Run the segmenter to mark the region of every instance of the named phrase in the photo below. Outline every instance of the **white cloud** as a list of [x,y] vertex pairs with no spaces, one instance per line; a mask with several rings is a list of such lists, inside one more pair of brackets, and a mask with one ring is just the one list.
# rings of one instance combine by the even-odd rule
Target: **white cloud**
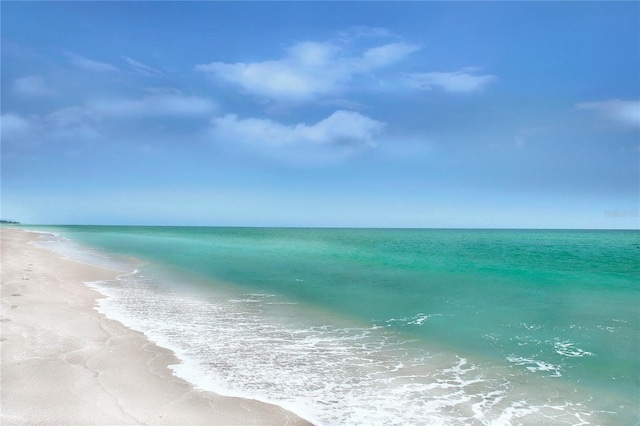
[[368,72],[378,68],[388,66],[405,58],[405,57],[419,49],[418,46],[407,44],[403,42],[397,42],[367,49],[364,53],[361,60],[357,61],[354,70],[357,71],[359,66],[361,68],[360,72]]
[[233,63],[215,62],[196,66],[196,70],[207,73],[218,79],[238,85],[248,93],[280,101],[308,101],[323,95],[336,95],[343,91],[346,83],[359,74],[369,73],[400,61],[420,47],[402,42],[391,43],[367,49],[358,53],[352,52],[335,42],[326,42],[301,42],[290,47],[282,58],[268,61],[251,63]]
[[150,75],[148,76],[155,75],[162,75],[162,72],[147,65],[143,63],[126,56],[122,56],[123,60],[128,63],[133,70],[141,74]]
[[53,96],[57,94],[57,92],[46,85],[41,77],[34,76],[28,76],[16,79],[13,85],[13,92],[20,96],[31,97],[42,97]]
[[178,92],[171,92],[164,90],[153,93],[139,99],[118,99],[97,101],[90,104],[89,108],[97,113],[110,116],[134,117],[147,116],[195,116],[207,114],[213,112],[216,108],[216,104],[212,101],[208,99],[196,96],[186,96]]
[[70,59],[72,64],[78,67],[89,71],[106,72],[112,72],[119,71],[118,68],[110,64],[88,59],[72,52],[65,52]]
[[375,120],[356,112],[341,110],[335,112],[330,116],[312,125],[301,123],[293,125],[286,125],[267,119],[238,119],[237,115],[229,114],[212,120],[212,130],[214,139],[229,143],[238,142],[251,145],[257,145],[277,147],[290,146],[345,146],[352,147],[371,146],[375,144],[375,137],[384,129],[384,123]]
[[437,88],[450,92],[465,93],[482,91],[491,83],[497,80],[496,76],[487,74],[483,75],[474,74],[475,68],[466,68],[458,71],[446,72],[411,73],[405,74],[405,84],[413,88],[426,90],[430,90]]
[[617,99],[612,99],[610,100],[593,102],[579,103],[575,105],[579,109],[596,111],[606,118],[623,125],[636,127],[640,125],[640,101],[625,101]]

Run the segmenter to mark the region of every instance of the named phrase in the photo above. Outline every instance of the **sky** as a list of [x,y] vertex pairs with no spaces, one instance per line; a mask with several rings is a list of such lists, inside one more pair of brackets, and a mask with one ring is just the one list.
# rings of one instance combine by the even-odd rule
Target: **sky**
[[479,228],[640,228],[640,2],[1,2],[1,217],[32,224],[75,224]]

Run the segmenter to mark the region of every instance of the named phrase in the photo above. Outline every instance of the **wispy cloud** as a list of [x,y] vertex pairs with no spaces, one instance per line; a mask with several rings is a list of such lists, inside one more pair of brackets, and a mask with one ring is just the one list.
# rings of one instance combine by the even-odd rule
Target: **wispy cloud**
[[78,67],[89,71],[102,72],[116,72],[120,70],[113,65],[106,63],[88,59],[82,56],[72,52],[66,51],[65,54],[69,57],[72,64]]
[[[201,128],[207,128],[209,116],[216,111],[217,106],[214,101],[201,97],[185,95],[178,91],[167,89],[157,89],[152,93],[139,98],[117,98],[90,101],[82,105],[61,108],[45,114],[22,114],[8,113],[2,114],[1,125],[3,148],[7,152],[23,152],[27,147],[64,145],[68,147],[83,147],[89,142],[103,140],[114,135],[123,136],[127,139],[137,138],[141,134],[150,134],[150,126],[161,125],[169,121],[180,129],[180,122],[189,123],[186,128],[193,129],[195,119],[201,123]],[[116,119],[118,124],[114,125]]]
[[227,142],[239,142],[251,145],[276,146],[295,146],[304,145],[327,146],[348,146],[355,147],[375,145],[375,137],[384,129],[384,123],[375,120],[356,112],[339,110],[323,120],[311,125],[300,123],[293,125],[285,125],[269,119],[239,119],[236,115],[230,114],[212,120],[212,132],[215,139]]
[[2,137],[3,145],[8,146],[19,145],[30,140],[34,130],[32,124],[28,118],[17,114],[9,113],[5,113],[0,116],[0,133]]
[[362,25],[356,25],[338,33],[338,39],[349,42],[355,38],[383,38],[398,37],[388,29],[383,27],[374,27]]
[[42,128],[49,137],[56,140],[60,140],[85,143],[89,141],[100,139],[101,133],[98,128],[100,117],[93,111],[86,108],[78,107],[68,107],[53,112],[45,117],[41,122]]
[[217,108],[216,103],[209,99],[197,96],[190,96],[182,94],[178,91],[170,92],[166,89],[163,91],[158,91],[137,99],[115,99],[95,101],[89,104],[89,109],[100,114],[110,116],[119,116],[127,118],[145,116],[197,116],[211,113]]
[[42,78],[35,76],[28,76],[16,79],[13,85],[13,90],[16,95],[27,97],[42,97],[55,96],[57,92],[46,85]]
[[485,74],[476,74],[477,68],[466,68],[458,71],[443,72],[409,73],[405,74],[405,84],[412,88],[426,90],[441,89],[450,92],[463,93],[478,92],[484,90],[489,84],[494,82],[498,79],[495,75]]
[[1,118],[2,130],[3,150],[9,153],[19,152],[31,148],[49,144],[50,147],[59,144],[82,144],[99,139],[101,135],[97,125],[98,120],[92,112],[86,109],[78,107],[67,107],[42,116],[33,114],[23,115],[11,113],[3,114]]
[[131,58],[126,56],[122,56],[122,59],[130,66],[132,70],[138,73],[151,76],[152,75],[160,75],[164,74],[161,71],[151,67],[143,63]]
[[294,44],[288,49],[283,57],[262,62],[246,63],[235,63],[215,62],[195,66],[197,70],[209,74],[215,78],[241,87],[245,92],[278,101],[306,101],[315,99],[323,95],[336,95],[345,90],[345,85],[357,75],[373,72],[384,67],[397,63],[421,47],[403,42],[395,42],[356,51],[345,47],[340,43],[333,41],[317,42],[307,41]]
[[640,126],[640,101],[626,101],[618,99],[610,99],[610,100],[591,102],[580,103],[576,104],[576,108],[584,110],[589,110],[594,111],[606,118],[622,125],[636,127]]

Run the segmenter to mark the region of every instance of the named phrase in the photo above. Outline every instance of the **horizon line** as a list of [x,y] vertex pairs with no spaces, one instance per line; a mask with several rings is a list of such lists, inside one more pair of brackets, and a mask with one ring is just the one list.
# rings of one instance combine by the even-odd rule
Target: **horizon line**
[[275,229],[313,229],[378,230],[509,230],[564,231],[640,231],[640,228],[566,228],[560,227],[556,228],[540,227],[450,227],[421,227],[409,226],[405,227],[397,226],[325,226],[311,225],[307,226],[293,225],[192,225],[150,224],[102,224],[98,223],[90,224],[38,224],[14,223],[4,222],[0,224],[1,227],[8,225],[16,227],[27,227],[31,226],[44,227],[48,226],[53,227],[90,227],[94,226],[111,227],[147,227],[168,228],[172,227],[195,228],[252,228]]

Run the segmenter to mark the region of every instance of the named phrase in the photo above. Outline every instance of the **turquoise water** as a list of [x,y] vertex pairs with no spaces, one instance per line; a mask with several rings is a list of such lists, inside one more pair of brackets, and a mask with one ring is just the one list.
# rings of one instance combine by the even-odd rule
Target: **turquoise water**
[[48,228],[78,244],[75,252],[93,250],[92,256],[118,255],[134,259],[137,272],[114,283],[95,284],[108,297],[101,302],[100,310],[175,351],[184,362],[173,371],[202,388],[275,402],[321,424],[640,424],[640,231],[436,230],[224,228],[168,227],[81,227]]

